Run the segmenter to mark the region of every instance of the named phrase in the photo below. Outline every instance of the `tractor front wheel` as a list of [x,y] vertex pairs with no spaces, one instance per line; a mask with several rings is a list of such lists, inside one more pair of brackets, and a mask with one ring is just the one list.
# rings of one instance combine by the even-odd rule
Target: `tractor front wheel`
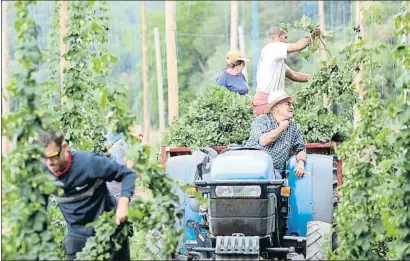
[[331,245],[329,241],[329,237],[332,241],[332,236],[328,235],[331,229],[331,224],[321,221],[312,221],[307,223],[307,230],[306,253],[306,260],[322,260],[326,259],[324,251],[326,243],[329,246],[328,249],[331,249]]

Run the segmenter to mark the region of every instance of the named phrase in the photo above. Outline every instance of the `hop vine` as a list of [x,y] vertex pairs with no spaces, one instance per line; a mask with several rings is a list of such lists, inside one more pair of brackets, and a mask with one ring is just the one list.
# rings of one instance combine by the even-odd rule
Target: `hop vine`
[[53,233],[49,229],[49,222],[46,211],[48,197],[54,190],[52,177],[44,172],[40,159],[44,148],[34,141],[42,134],[52,119],[47,111],[38,106],[41,96],[38,91],[41,87],[33,76],[39,71],[40,65],[44,57],[42,52],[37,44],[38,27],[29,13],[28,8],[36,2],[32,1],[17,1],[15,5],[18,19],[15,23],[19,45],[16,49],[16,57],[20,65],[20,71],[14,74],[11,82],[7,89],[12,97],[18,97],[20,103],[17,111],[10,113],[7,117],[2,118],[4,134],[10,138],[15,144],[15,148],[3,157],[2,171],[3,191],[2,195],[3,217],[2,225],[9,231],[3,234],[2,243],[2,258],[10,260],[42,260],[58,259],[57,247],[53,242]]
[[61,120],[66,138],[72,143],[72,147],[78,150],[90,150],[100,154],[104,151],[103,138],[106,132],[105,125],[105,120],[101,112],[99,102],[97,97],[100,96],[100,92],[106,88],[106,78],[109,72],[109,66],[111,62],[115,62],[116,59],[108,53],[106,49],[101,46],[107,42],[107,33],[108,27],[106,22],[110,19],[105,15],[106,9],[106,2],[84,1],[74,1],[70,3],[68,10],[70,22],[68,28],[68,34],[65,40],[68,45],[68,51],[64,54],[64,58],[68,61],[68,65],[64,70],[63,102],[65,101],[60,110]]

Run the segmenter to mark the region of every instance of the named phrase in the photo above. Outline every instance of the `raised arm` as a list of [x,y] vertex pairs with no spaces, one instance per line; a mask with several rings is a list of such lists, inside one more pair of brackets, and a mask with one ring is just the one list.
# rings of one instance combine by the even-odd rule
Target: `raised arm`
[[302,50],[306,48],[310,43],[310,39],[309,37],[305,37],[294,43],[289,44],[287,52],[289,53],[293,52],[297,52]]
[[298,41],[295,43],[293,43],[289,44],[288,49],[288,53],[301,51],[302,50],[306,48],[310,43],[311,42],[311,38],[313,38],[317,36],[320,36],[321,32],[319,28],[316,28],[312,31],[311,36],[312,37],[305,36],[307,37],[302,38]]
[[300,72],[296,72],[290,69],[286,73],[286,77],[292,80],[292,81],[299,82],[307,82],[309,79],[311,75],[309,74],[302,73]]

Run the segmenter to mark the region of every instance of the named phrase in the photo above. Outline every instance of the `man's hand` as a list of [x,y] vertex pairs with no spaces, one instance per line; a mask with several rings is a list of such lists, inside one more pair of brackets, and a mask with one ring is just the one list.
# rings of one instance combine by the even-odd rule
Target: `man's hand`
[[279,124],[280,129],[283,131],[287,129],[289,125],[289,120],[282,120],[284,121],[280,121]]
[[143,136],[143,132],[141,126],[135,124],[131,126],[130,125],[129,131],[130,129],[130,135],[135,137],[140,140],[142,140]]
[[119,201],[118,199],[118,204],[116,212],[116,224],[118,225],[122,224],[126,222],[128,218],[128,210],[129,198],[127,197],[120,197]]
[[299,160],[296,165],[296,169],[295,173],[297,177],[303,177],[305,175],[306,171],[305,172],[304,162],[303,160]]
[[134,165],[134,161],[132,159],[128,159],[127,161],[126,159],[126,164],[128,168],[132,169]]

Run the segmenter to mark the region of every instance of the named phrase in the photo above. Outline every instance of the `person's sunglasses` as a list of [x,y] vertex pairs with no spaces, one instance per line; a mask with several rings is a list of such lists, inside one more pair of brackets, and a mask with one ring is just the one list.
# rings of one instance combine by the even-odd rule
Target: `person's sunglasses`
[[56,159],[60,157],[62,151],[62,147],[60,147],[58,151],[49,155],[48,154],[45,158],[47,161],[47,159],[52,160]]

